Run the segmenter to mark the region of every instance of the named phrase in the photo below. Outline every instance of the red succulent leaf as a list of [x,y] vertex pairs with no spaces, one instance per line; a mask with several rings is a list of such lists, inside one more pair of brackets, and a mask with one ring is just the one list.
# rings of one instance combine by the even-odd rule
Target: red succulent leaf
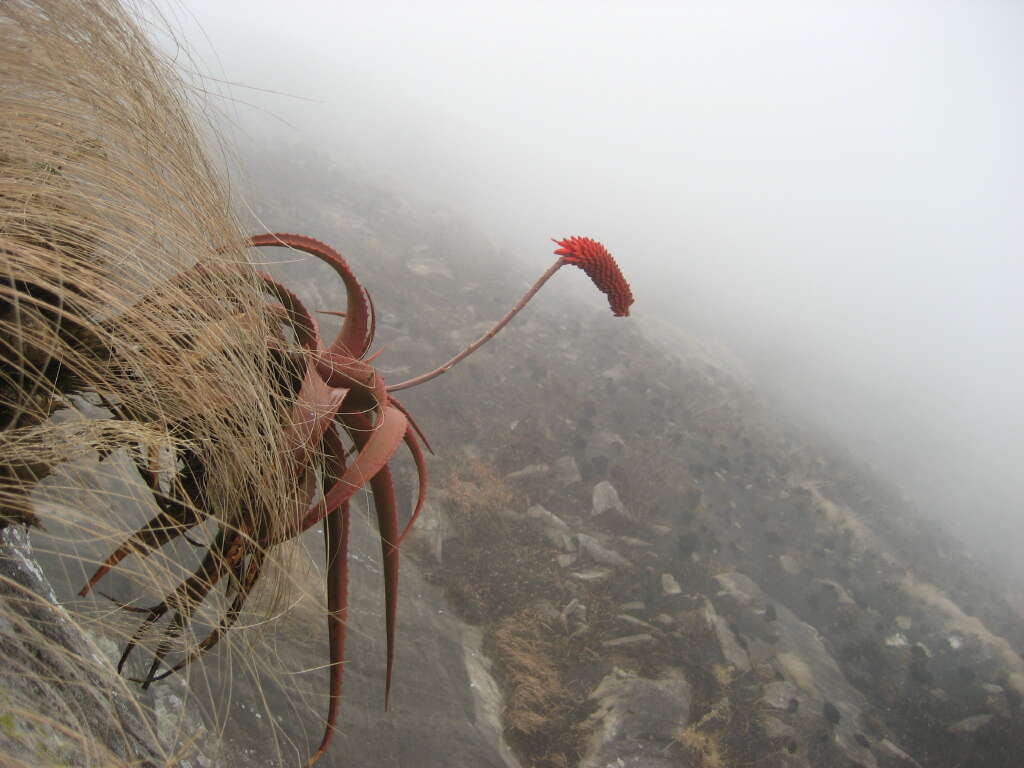
[[256,247],[287,247],[307,253],[323,261],[339,275],[346,287],[347,295],[347,306],[343,325],[329,349],[331,352],[344,353],[361,358],[371,345],[375,329],[375,316],[371,299],[343,257],[331,247],[310,237],[288,233],[268,233],[249,237],[249,245]]
[[[306,512],[301,523],[301,530],[306,531],[352,497],[374,477],[385,468],[399,445],[404,439],[408,423],[406,417],[398,410],[389,406],[384,411],[377,423],[371,424],[363,413],[339,413],[340,420],[347,421],[360,417],[357,426],[350,431],[359,449],[355,459],[317,505]],[[393,547],[397,539],[397,530],[394,536],[389,537],[388,545]]]
[[191,527],[201,522],[199,515],[190,505],[178,504],[170,509],[164,509],[130,537],[121,543],[100,565],[86,584],[79,592],[79,596],[86,596],[98,582],[128,556],[136,552],[145,556],[177,537],[183,535]]
[[299,343],[306,351],[316,351],[322,348],[319,326],[297,295],[284,286],[267,273],[257,272],[258,277],[262,280],[267,291],[275,296],[280,301],[280,306],[284,313],[284,319],[295,333]]
[[[350,527],[350,515],[349,502],[345,501],[338,510],[326,516],[324,530],[328,577],[327,584],[328,632],[330,653],[330,682],[329,707],[324,734],[317,750],[307,763],[307,767],[313,765],[326,752],[336,728],[341,701],[347,629],[348,589],[349,578],[348,567],[348,546]],[[324,444],[328,457],[324,473],[325,492],[328,485],[343,474],[346,468],[345,447],[338,433],[332,428],[324,434]]]
[[[339,417],[359,451],[355,463],[362,462],[367,455],[372,459],[366,466],[367,474],[377,462],[372,457],[378,454],[383,459],[369,481],[378,523],[378,532],[381,545],[385,595],[386,660],[384,707],[388,708],[394,667],[399,575],[399,536],[396,501],[393,480],[388,462],[398,443],[408,433],[408,423],[403,414],[392,406],[388,406],[377,422],[373,424],[365,413],[344,413]],[[331,505],[338,496],[334,495],[338,488],[338,483],[325,495],[324,502]],[[350,475],[351,466],[340,479],[339,483],[359,481]],[[345,499],[352,495],[346,491]]]
[[564,263],[575,265],[584,270],[594,283],[607,297],[614,316],[620,317],[629,315],[629,306],[635,301],[628,284],[613,257],[603,244],[587,237],[571,237],[561,240],[552,239],[560,248],[553,252],[561,256]]
[[290,421],[285,428],[288,444],[300,469],[305,469],[318,446],[324,433],[332,423],[349,390],[348,388],[329,387],[319,376],[312,365],[307,365],[304,379],[292,408]]
[[418,477],[418,497],[412,513],[410,517],[398,538],[397,543],[400,545],[416,523],[426,500],[428,485],[428,472],[424,455],[417,441],[411,422],[404,436],[404,440],[413,458]]

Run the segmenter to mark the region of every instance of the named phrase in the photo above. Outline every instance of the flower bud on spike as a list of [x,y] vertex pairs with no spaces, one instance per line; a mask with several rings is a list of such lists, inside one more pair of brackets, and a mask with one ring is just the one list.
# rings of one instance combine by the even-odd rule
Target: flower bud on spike
[[631,290],[614,259],[604,245],[590,238],[584,237],[573,237],[562,240],[551,239],[561,247],[553,252],[563,257],[562,262],[576,266],[584,270],[594,283],[607,297],[614,316],[621,317],[629,315],[629,306],[635,301]]

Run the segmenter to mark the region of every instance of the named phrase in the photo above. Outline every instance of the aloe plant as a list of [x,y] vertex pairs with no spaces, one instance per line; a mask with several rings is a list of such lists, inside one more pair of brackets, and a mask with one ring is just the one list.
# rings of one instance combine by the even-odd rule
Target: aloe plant
[[[427,382],[447,372],[495,336],[563,265],[579,266],[606,295],[614,316],[627,316],[634,296],[606,247],[586,236],[555,240],[557,260],[489,331],[436,369],[388,387],[372,363],[376,355],[367,356],[374,338],[375,316],[372,300],[342,256],[328,245],[300,234],[274,233],[249,238],[253,247],[286,247],[313,255],[331,267],[345,286],[347,303],[341,328],[330,344],[324,342],[316,319],[292,291],[267,274],[259,274],[283,328],[290,330],[298,345],[290,347],[284,333],[269,340],[290,374],[294,405],[283,427],[291,453],[286,469],[295,491],[294,518],[274,527],[255,509],[229,523],[217,520],[217,532],[198,568],[151,608],[120,607],[146,616],[127,644],[117,667],[120,672],[138,643],[167,613],[171,615],[145,677],[138,680],[144,687],[179,670],[216,645],[233,624],[260,577],[269,550],[322,522],[326,553],[330,688],[325,733],[309,765],[326,753],[336,726],[341,701],[346,632],[350,500],[368,484],[374,501],[383,560],[387,659],[384,704],[388,707],[394,664],[400,546],[414,525],[426,499],[428,478],[423,449],[431,450],[426,437],[393,393]],[[207,478],[200,456],[183,456],[175,493],[162,492],[157,477],[170,468],[158,466],[154,457],[140,465],[160,506],[160,513],[111,552],[80,592],[85,595],[129,554],[145,556],[211,518],[202,507]],[[227,579],[235,594],[217,627],[175,663],[162,669],[177,637],[187,629],[196,610],[219,582]],[[390,462],[402,442],[409,449],[418,474],[419,492],[408,522],[400,530]]]

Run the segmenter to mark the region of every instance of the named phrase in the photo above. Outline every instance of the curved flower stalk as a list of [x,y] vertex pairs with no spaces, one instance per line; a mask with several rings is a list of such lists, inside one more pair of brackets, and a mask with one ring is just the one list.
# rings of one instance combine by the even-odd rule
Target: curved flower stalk
[[634,299],[630,288],[613,257],[601,243],[587,237],[573,237],[562,240],[552,240],[561,247],[553,252],[560,257],[531,287],[515,305],[486,333],[443,365],[429,372],[389,387],[387,391],[392,392],[412,387],[430,380],[445,373],[493,338],[537,293],[543,286],[563,265],[570,264],[582,268],[601,291],[607,295],[613,316],[627,316]]
[[[350,499],[368,484],[374,500],[384,568],[386,652],[385,709],[389,700],[394,664],[400,544],[416,522],[426,498],[428,479],[423,449],[430,446],[408,412],[391,394],[441,375],[492,338],[516,315],[563,264],[581,267],[607,296],[614,316],[626,316],[634,297],[614,260],[602,244],[583,236],[557,241],[559,258],[489,332],[437,369],[389,388],[366,356],[374,338],[375,320],[372,300],[339,253],[322,242],[297,234],[273,233],[250,237],[252,247],[285,247],[309,253],[329,265],[345,285],[347,304],[343,324],[329,346],[323,342],[317,321],[293,292],[267,274],[259,274],[283,325],[293,333],[302,352],[288,356],[282,336],[268,342],[281,350],[285,368],[291,367],[292,410],[282,427],[292,448],[288,471],[297,501],[294,518],[283,526],[269,527],[258,509],[244,511],[232,522],[218,521],[218,530],[200,565],[156,606],[143,609],[121,606],[146,616],[127,644],[117,669],[121,670],[140,640],[167,614],[171,615],[146,676],[139,680],[144,687],[181,669],[216,645],[236,620],[258,580],[269,549],[323,522],[326,555],[330,682],[329,707],[324,735],[309,764],[316,762],[329,747],[340,709],[346,633]],[[209,519],[202,502],[207,479],[201,456],[184,455],[175,483],[176,493],[162,493],[157,478],[165,468],[146,460],[138,467],[149,481],[161,512],[113,551],[81,590],[83,596],[128,555],[146,556]],[[164,664],[176,640],[189,626],[193,615],[219,582],[226,578],[234,596],[217,627],[174,664]],[[419,492],[411,517],[401,531],[389,462],[402,442],[409,450],[418,474]],[[316,492],[318,474],[323,494]]]

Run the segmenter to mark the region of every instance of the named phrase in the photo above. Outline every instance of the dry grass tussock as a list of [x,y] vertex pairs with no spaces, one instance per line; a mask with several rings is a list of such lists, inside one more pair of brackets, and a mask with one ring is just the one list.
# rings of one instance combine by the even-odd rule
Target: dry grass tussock
[[727,768],[728,764],[726,760],[724,749],[718,736],[713,733],[701,731],[690,725],[679,733],[677,741],[691,750],[693,757],[697,760],[694,764],[697,768]]
[[447,509],[455,536],[445,544],[445,565],[437,574],[453,603],[466,619],[473,622],[496,621],[517,612],[547,592],[556,580],[556,566],[541,535],[510,513],[525,507],[525,499],[518,497],[489,459],[472,458],[463,462],[445,480],[448,499]]
[[[239,526],[239,515],[260,515],[258,528],[272,533],[294,519],[295,487],[287,472],[282,424],[290,404],[278,383],[290,375],[270,339],[287,346],[265,301],[224,188],[205,155],[188,88],[149,43],[136,21],[114,0],[6,0],[0,6],[0,515],[5,521],[43,524],[50,536],[36,538],[65,556],[71,548],[90,563],[68,567],[70,580],[78,580],[154,511],[152,486],[170,494],[167,463],[189,454],[204,469],[202,508],[210,520],[206,531]],[[0,698],[0,731],[12,735],[5,723],[49,718],[51,730],[76,734],[67,744],[90,739],[91,722],[124,723],[125,717],[112,710],[98,718],[70,705],[60,712],[35,712],[31,697],[49,668],[68,686],[122,685],[95,653],[73,659],[40,623],[43,614],[105,634],[125,627],[101,601],[59,618],[43,607],[33,620],[4,603],[0,622],[17,642],[39,646],[36,657],[55,656],[48,668],[7,659],[5,692]],[[183,576],[172,552],[134,567],[124,595],[162,594]],[[93,750],[76,748],[69,757],[53,746],[47,759],[108,766],[130,758],[127,734]],[[276,594],[289,575],[281,563],[266,591]],[[213,615],[195,621],[207,629],[217,621]],[[139,729],[147,729],[147,713],[139,711]],[[173,763],[173,747],[160,758]]]
[[550,728],[569,698],[552,658],[553,654],[552,643],[543,638],[545,631],[535,616],[523,611],[502,621],[495,630],[493,638],[497,657],[501,665],[508,689],[506,720],[508,727],[526,734],[532,734]]
[[551,627],[537,610],[538,595],[550,595],[560,579],[547,542],[515,514],[527,503],[504,480],[492,462],[485,458],[472,458],[459,464],[443,483],[447,493],[447,508],[456,536],[445,544],[445,564],[434,572],[463,618],[489,626],[485,643],[505,693],[504,721],[510,742],[538,768],[563,768],[578,761],[583,732],[577,727],[587,698],[584,689],[565,683],[564,671],[567,661],[579,653],[561,626]]
[[499,622],[491,637],[499,674],[503,678],[506,697],[504,721],[513,742],[527,748],[541,768],[560,768],[572,763],[579,748],[578,740],[583,735],[574,725],[579,695],[564,684],[556,662],[563,649],[533,611],[526,609]]
[[494,463],[481,457],[473,457],[464,462],[448,475],[446,487],[450,503],[452,521],[458,531],[474,532],[485,522],[490,526],[501,526],[498,518],[503,510],[509,509],[516,500],[513,491],[501,475]]
[[688,748],[697,768],[727,768],[730,764],[728,760],[728,753],[722,741],[721,730],[728,726],[731,716],[731,710],[728,698],[723,698],[698,721],[679,730],[674,740]]

